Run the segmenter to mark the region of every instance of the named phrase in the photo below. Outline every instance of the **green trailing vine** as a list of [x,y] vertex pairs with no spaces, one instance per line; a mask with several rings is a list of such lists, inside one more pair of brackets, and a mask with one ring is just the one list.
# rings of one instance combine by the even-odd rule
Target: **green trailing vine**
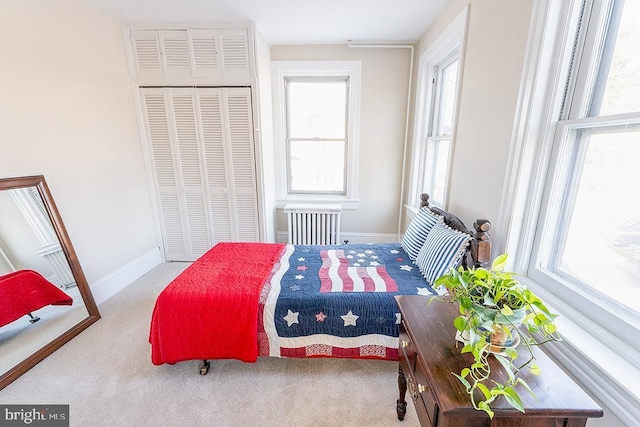
[[[540,373],[532,348],[553,341],[561,341],[554,321],[557,315],[550,312],[543,302],[529,289],[514,278],[514,274],[504,271],[508,255],[504,253],[495,259],[490,269],[481,268],[471,269],[454,269],[437,279],[434,284],[435,288],[445,287],[449,297],[439,298],[459,304],[460,314],[453,323],[458,333],[458,338],[463,342],[462,353],[470,353],[473,357],[473,363],[459,373],[452,373],[464,385],[474,408],[486,412],[492,419],[494,414],[491,404],[502,395],[512,407],[524,413],[524,407],[518,389],[525,389],[535,398],[531,389],[518,373],[525,368],[535,375]],[[491,376],[490,357],[494,357],[504,369],[508,377],[507,381],[501,383]],[[518,342],[528,353],[525,361],[515,364],[520,355],[516,348]],[[496,339],[501,339],[509,343],[503,347],[496,347]]]

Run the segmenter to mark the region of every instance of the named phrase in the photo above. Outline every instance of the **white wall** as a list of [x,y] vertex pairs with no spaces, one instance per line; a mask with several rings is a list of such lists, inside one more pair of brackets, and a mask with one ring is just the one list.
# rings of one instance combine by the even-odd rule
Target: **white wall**
[[[362,60],[361,107],[359,137],[359,180],[358,195],[360,199],[360,208],[356,210],[343,210],[341,224],[343,234],[358,233],[388,235],[397,235],[406,111],[410,57],[410,49],[376,48],[350,48],[346,45],[297,45],[293,46],[273,46],[271,56],[273,61],[338,60]],[[286,230],[286,221],[281,211],[277,230]]]
[[0,177],[41,174],[45,176],[90,285],[94,285],[120,268],[154,249],[156,244],[131,91],[126,64],[120,25],[80,0],[1,0],[0,5],[0,81],[2,85],[2,101],[0,105]]
[[[485,218],[497,223],[514,120],[533,2],[529,0],[511,2],[496,0],[452,0],[429,31],[421,39],[418,52],[423,53],[463,8],[469,4],[469,14],[464,65],[461,76],[461,93],[457,126],[457,137],[454,148],[448,210],[457,215],[470,227],[476,218]],[[493,230],[494,239],[500,234],[500,230]]]

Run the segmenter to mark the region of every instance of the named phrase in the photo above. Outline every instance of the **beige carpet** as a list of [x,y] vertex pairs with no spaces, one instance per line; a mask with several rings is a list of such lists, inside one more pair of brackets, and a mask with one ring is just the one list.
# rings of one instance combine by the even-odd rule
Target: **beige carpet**
[[395,412],[397,393],[397,362],[337,359],[292,359],[260,358],[255,365],[232,360],[213,361],[208,376],[198,375],[199,362],[185,362],[174,365],[153,366],[151,362],[148,335],[150,316],[156,297],[168,282],[186,267],[187,263],[167,263],[158,267],[100,306],[102,319],[0,392],[0,402],[4,404],[69,404],[71,426],[380,426],[414,427],[419,425],[413,406],[409,403],[405,421],[398,421]]

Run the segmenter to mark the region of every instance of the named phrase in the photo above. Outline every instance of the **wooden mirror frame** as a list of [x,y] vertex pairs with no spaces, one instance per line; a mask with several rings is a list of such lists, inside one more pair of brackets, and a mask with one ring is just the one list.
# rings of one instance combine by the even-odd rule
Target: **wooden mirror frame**
[[41,197],[56,235],[72,272],[88,313],[87,317],[65,332],[60,335],[15,366],[6,372],[0,374],[0,390],[5,387],[70,340],[99,319],[100,314],[72,244],[50,191],[43,175],[12,178],[0,178],[0,191],[32,187],[36,187]]

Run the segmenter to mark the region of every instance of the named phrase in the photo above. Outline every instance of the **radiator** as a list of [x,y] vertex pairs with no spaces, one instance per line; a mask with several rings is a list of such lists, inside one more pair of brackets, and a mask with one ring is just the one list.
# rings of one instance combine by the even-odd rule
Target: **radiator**
[[284,211],[287,215],[288,221],[288,243],[302,245],[319,245],[340,244],[340,218],[342,210],[341,206],[336,204],[288,204],[284,206]]

